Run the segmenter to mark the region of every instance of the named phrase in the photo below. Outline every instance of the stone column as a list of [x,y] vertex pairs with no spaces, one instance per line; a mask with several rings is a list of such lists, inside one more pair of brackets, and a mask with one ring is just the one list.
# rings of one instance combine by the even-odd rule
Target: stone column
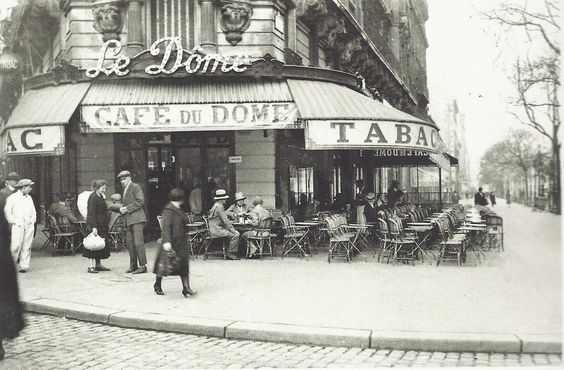
[[201,20],[200,44],[206,53],[217,53],[217,34],[216,25],[217,21],[216,17],[215,0],[200,0]]
[[143,29],[141,9],[141,6],[144,0],[129,0],[129,6],[127,12],[127,53],[129,56],[133,56],[140,52],[144,50]]

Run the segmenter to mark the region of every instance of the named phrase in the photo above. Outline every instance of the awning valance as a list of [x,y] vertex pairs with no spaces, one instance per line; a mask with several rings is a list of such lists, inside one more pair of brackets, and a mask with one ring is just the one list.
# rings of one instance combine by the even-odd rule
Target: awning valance
[[298,128],[298,109],[292,98],[288,86],[284,80],[233,79],[219,80],[192,79],[183,81],[171,79],[138,79],[123,81],[102,81],[94,83],[81,103],[81,121],[87,124],[81,127],[83,131],[104,132],[142,132],[158,130],[175,131],[243,130],[260,129],[275,129]]
[[64,125],[67,124],[89,87],[90,82],[82,83],[58,85],[36,90],[30,90],[24,93],[11,115],[1,134],[2,150],[7,155],[27,155],[31,154],[56,155],[64,155],[65,145]]

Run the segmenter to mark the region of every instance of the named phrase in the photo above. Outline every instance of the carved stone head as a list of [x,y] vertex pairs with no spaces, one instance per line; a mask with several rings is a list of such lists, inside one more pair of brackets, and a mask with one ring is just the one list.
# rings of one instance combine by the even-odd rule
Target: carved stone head
[[120,8],[114,4],[105,4],[97,6],[95,5],[93,9],[94,21],[94,28],[103,35],[103,40],[107,41],[111,39],[115,39],[119,40],[120,38],[119,34],[121,33],[123,26],[123,20]]
[[242,33],[247,30],[250,24],[252,13],[252,9],[250,5],[242,3],[230,3],[224,5],[221,9],[221,20],[220,22],[222,30],[226,33],[226,40],[234,46],[240,41],[242,40]]

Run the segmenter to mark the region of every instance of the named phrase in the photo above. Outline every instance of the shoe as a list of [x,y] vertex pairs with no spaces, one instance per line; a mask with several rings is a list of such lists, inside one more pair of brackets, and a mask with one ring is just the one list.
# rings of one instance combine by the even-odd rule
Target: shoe
[[131,273],[135,272],[138,268],[136,267],[131,267],[125,272],[127,273]]
[[163,293],[161,286],[159,286],[155,284],[154,286],[154,290],[157,295],[164,295],[164,291]]
[[136,270],[131,273],[136,274],[146,273],[147,271],[147,267],[145,266],[141,267],[140,267]]
[[18,271],[21,273],[26,273],[27,271],[27,269],[23,269],[23,268]]
[[89,267],[87,271],[89,273],[98,273],[98,271],[94,268]]
[[185,288],[182,290],[182,294],[186,299],[188,295],[193,296],[197,294],[197,292],[192,290],[189,288]]
[[97,266],[95,268],[96,271],[110,271],[110,269],[105,267],[101,265]]
[[239,260],[239,257],[237,255],[233,254],[228,254],[226,257],[227,260]]

